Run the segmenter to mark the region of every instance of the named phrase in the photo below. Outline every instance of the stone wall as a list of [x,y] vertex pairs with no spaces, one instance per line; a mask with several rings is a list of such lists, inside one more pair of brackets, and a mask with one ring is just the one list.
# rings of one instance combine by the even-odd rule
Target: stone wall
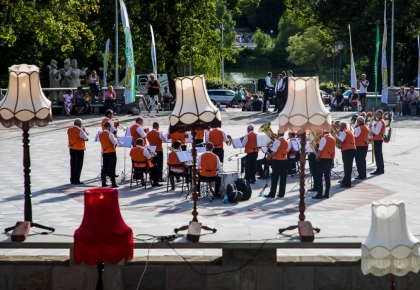
[[[191,257],[193,268],[202,275],[197,274],[184,262],[177,257],[166,257],[153,257],[147,268],[139,289],[150,290],[166,289],[171,290],[265,290],[310,290],[321,289],[341,290],[361,289],[371,290],[390,289],[390,276],[376,277],[372,275],[364,276],[361,271],[359,258],[343,257],[291,257],[279,258],[276,264],[271,266],[252,264],[238,271],[228,272],[239,268],[235,266],[223,266],[221,257]],[[66,257],[62,258],[52,257],[48,259],[39,256],[35,257],[14,257],[7,260],[0,258],[0,290],[90,290],[95,289],[97,276],[96,267],[72,265]],[[105,271],[103,277],[104,289],[109,290],[135,290],[144,269],[145,259],[140,258],[123,266],[105,265]],[[420,274],[411,273],[403,277],[396,277],[397,289],[414,290],[419,289],[420,281]]]

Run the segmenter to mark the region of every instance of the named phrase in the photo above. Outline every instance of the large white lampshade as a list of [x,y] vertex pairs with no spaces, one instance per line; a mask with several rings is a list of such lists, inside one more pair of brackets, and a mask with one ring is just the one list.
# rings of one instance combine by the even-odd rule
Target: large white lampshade
[[394,201],[388,202],[382,201],[372,203],[372,218],[370,231],[366,239],[362,244],[361,248],[362,252],[362,261],[361,265],[362,271],[365,275],[371,273],[376,276],[382,276],[390,273],[399,276],[405,276],[409,271],[418,272],[420,268],[420,245],[418,240],[412,234],[407,225],[405,210],[405,206],[403,201]]
[[215,107],[208,96],[204,76],[200,75],[201,76],[190,76],[177,78],[175,79],[176,93],[176,104],[172,112],[169,117],[170,123],[170,131],[171,133],[181,128],[185,130],[189,130],[194,126],[211,126],[215,125],[220,128],[221,124],[221,115],[219,109]]
[[279,127],[280,131],[284,132],[288,130],[296,132],[299,134],[308,131],[316,132],[326,130],[330,131],[331,121],[331,115],[322,102],[320,95],[318,77],[292,77],[288,79],[288,95],[286,105],[279,115]]
[[52,120],[51,107],[51,101],[48,100],[42,91],[40,83],[39,72],[39,68],[34,65],[20,64],[22,65],[14,65],[9,68],[9,81],[8,90],[2,101],[0,101],[0,121],[4,127],[11,127],[15,125],[22,129],[28,129],[34,125],[45,126]]

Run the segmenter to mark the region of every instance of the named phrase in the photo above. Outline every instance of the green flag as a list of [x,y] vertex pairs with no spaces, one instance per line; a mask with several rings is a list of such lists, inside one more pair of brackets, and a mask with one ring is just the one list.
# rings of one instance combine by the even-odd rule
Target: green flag
[[374,67],[375,79],[375,107],[379,106],[378,105],[378,101],[377,96],[378,98],[378,92],[377,88],[378,84],[378,63],[380,44],[380,39],[379,28],[379,24],[377,24],[376,31],[376,44],[375,63]]

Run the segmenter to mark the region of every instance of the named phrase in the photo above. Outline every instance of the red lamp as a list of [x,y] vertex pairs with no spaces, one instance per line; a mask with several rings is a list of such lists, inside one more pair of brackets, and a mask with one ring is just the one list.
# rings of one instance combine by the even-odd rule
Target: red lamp
[[125,224],[120,212],[118,198],[118,190],[109,188],[93,188],[95,189],[86,190],[84,194],[85,198],[85,206],[83,219],[81,224],[74,234],[74,260],[76,264],[84,263],[88,265],[97,265],[98,271],[98,282],[97,289],[102,289],[102,272],[104,267],[103,263],[106,262],[110,264],[117,264],[123,259],[131,260],[133,258],[134,248],[132,229]]

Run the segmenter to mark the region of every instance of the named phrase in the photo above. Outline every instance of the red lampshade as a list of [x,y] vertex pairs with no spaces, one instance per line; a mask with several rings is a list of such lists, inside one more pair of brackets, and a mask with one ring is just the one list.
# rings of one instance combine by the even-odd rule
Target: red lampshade
[[85,206],[83,219],[80,227],[75,231],[74,238],[74,260],[76,264],[83,262],[88,265],[95,265],[102,262],[106,262],[112,264],[117,264],[123,259],[132,260],[134,249],[132,229],[125,224],[120,212],[118,198],[118,192],[116,189],[104,188],[95,188],[90,190],[85,190]]

